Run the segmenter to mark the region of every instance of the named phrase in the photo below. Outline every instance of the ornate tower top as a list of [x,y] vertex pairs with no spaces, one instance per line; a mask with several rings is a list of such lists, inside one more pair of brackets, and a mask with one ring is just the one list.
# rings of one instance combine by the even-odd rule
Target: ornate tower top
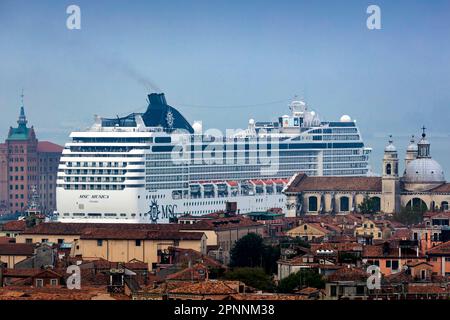
[[7,139],[5,140],[14,141],[22,141],[27,140],[31,138],[31,139],[35,140],[35,135],[33,127],[30,128],[26,126],[28,122],[25,114],[23,98],[24,98],[23,89],[21,96],[20,94],[21,100],[20,113],[17,121],[18,125],[16,128],[10,127],[10,128]]
[[418,153],[417,158],[430,158],[430,144],[426,138],[426,134],[425,131],[426,129],[424,125],[422,128],[423,133],[422,134],[422,139],[418,142],[417,147],[418,145]]
[[23,88],[22,90],[21,99],[21,103],[20,114],[17,122],[19,125],[20,126],[26,126],[27,122],[27,120],[25,114],[24,107],[24,103],[23,99],[24,97]]
[[396,152],[397,150],[394,144],[393,143],[393,138],[391,134],[389,137],[388,144],[385,148],[385,152],[392,153]]

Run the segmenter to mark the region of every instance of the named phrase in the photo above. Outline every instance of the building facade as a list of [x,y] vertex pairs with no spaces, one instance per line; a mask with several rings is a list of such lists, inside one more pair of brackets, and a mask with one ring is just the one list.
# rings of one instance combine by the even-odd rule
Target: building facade
[[308,214],[342,214],[360,211],[359,205],[366,199],[373,199],[374,211],[392,214],[399,211],[403,207],[419,209],[423,211],[445,211],[449,209],[450,195],[450,183],[446,183],[442,167],[430,156],[430,144],[424,131],[421,139],[416,145],[413,139],[407,149],[405,160],[406,167],[402,177],[399,173],[398,164],[399,160],[397,150],[391,138],[385,148],[383,160],[383,171],[381,177],[328,177],[308,176],[302,172],[293,177],[283,191],[287,197],[287,217],[293,217]]
[[63,147],[47,141],[38,141],[33,126],[28,127],[23,104],[20,109],[20,113],[17,127],[10,127],[7,138],[4,143],[0,144],[0,213],[8,213],[25,212],[28,208],[32,199],[38,202],[38,209],[43,213],[50,213],[56,209],[56,180],[58,163]]

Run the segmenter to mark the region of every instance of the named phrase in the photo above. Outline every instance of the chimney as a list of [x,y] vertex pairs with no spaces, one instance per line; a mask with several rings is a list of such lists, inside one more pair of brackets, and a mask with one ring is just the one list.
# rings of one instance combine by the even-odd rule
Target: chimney
[[148,95],[149,103],[151,105],[165,105],[167,104],[164,93],[152,93]]

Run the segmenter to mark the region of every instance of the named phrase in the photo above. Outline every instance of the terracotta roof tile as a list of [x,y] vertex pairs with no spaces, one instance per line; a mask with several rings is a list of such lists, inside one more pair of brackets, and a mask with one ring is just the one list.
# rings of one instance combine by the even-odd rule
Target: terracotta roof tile
[[150,224],[146,223],[138,224],[130,224],[120,223],[116,224],[112,223],[69,223],[51,222],[46,223],[42,223],[38,225],[31,228],[25,230],[22,234],[44,234],[67,235],[80,235],[87,229],[94,229],[98,228],[109,229],[120,229],[124,228],[128,229],[154,231],[159,230],[176,231],[181,229],[182,225],[174,224]]
[[308,176],[302,173],[297,175],[287,187],[285,191],[287,193],[296,193],[306,191],[362,191],[381,192],[381,177],[348,177],[326,176]]
[[363,246],[361,244],[349,242],[339,242],[335,243],[325,242],[324,243],[316,244],[311,244],[311,250],[312,252],[316,252],[318,250],[326,250],[345,251],[361,251],[363,250]]
[[394,273],[386,276],[385,277],[384,279],[389,283],[391,284],[402,283],[409,283],[413,280],[411,275],[406,273],[405,271],[401,271],[401,272]]
[[108,261],[104,259],[98,259],[81,264],[80,267],[83,268],[83,267],[87,269],[91,264],[95,269],[100,270],[107,270],[120,267],[119,266],[119,264],[126,268],[130,270],[148,270],[148,263],[147,263],[140,261],[132,261],[124,263],[114,262]]
[[296,291],[296,293],[304,295],[309,295],[315,293],[320,292],[320,289],[315,288],[311,287],[308,287],[304,288],[300,290]]
[[32,269],[26,268],[28,269],[4,269],[3,274],[8,277],[30,277],[41,272],[43,270],[39,269]]
[[83,233],[81,234],[80,239],[122,239],[126,240],[130,239],[155,240],[200,240],[204,234],[200,232],[185,232],[171,231],[157,230],[153,231],[141,230],[137,230],[134,228],[123,227],[119,229],[105,228],[85,229]]
[[234,294],[230,296],[232,300],[239,300],[239,301],[243,300],[256,301],[263,300],[267,301],[279,300],[283,301],[292,300],[308,300],[308,297],[304,295],[281,294],[276,293],[250,293],[245,294]]
[[212,281],[206,281],[194,283],[190,283],[185,285],[169,291],[169,294],[178,294],[201,295],[228,295],[233,294],[238,292],[232,288],[222,281],[210,280]]
[[26,228],[26,221],[24,220],[13,220],[15,221],[10,221],[3,224],[1,228],[4,231],[24,231]]
[[[399,258],[399,249],[398,244],[393,241],[388,245],[390,246],[385,246],[386,241],[375,245],[368,245],[364,246],[362,256],[365,258],[388,258],[386,257],[395,258]],[[424,257],[420,255],[418,257],[416,250],[412,249],[402,249],[402,257],[407,258],[415,258],[419,259]]]
[[218,261],[209,256],[203,254],[195,250],[191,249],[176,247],[169,247],[170,252],[174,255],[173,263],[187,263],[191,261],[199,262],[208,267],[217,268],[227,268]]
[[409,294],[430,294],[449,293],[449,288],[443,285],[435,284],[409,284],[407,290]]
[[166,281],[167,280],[198,281],[206,280],[208,271],[207,269],[204,265],[200,264],[197,264],[193,266],[193,267],[184,269],[175,273],[171,274],[166,277]]
[[339,269],[334,273],[329,276],[328,277],[328,281],[334,282],[339,281],[366,281],[368,277],[368,273],[363,270],[358,268],[349,267],[346,267]]
[[32,256],[34,253],[34,249],[33,245],[29,244],[17,243],[8,243],[4,244],[0,244],[0,256],[3,255],[7,255],[26,256]]
[[204,220],[193,224],[182,225],[181,229],[186,230],[224,230],[240,228],[253,227],[265,227],[261,222],[254,221],[248,218],[240,216],[234,216],[232,217],[220,218],[208,220]]
[[430,217],[432,219],[442,218],[447,219],[445,218],[450,218],[450,211],[446,211],[444,212],[435,212],[429,213],[431,214],[427,217]]
[[40,288],[17,286],[9,286],[4,288],[0,288],[0,300],[89,300],[98,295],[105,292],[105,288],[88,287],[84,286],[81,290],[72,290],[62,287],[46,287]]
[[408,240],[412,238],[412,230],[408,229],[404,228],[406,229],[398,229],[394,231],[394,233],[391,237],[391,239]]
[[427,251],[428,254],[433,255],[450,255],[450,241],[447,241],[447,242],[440,244],[434,247]]

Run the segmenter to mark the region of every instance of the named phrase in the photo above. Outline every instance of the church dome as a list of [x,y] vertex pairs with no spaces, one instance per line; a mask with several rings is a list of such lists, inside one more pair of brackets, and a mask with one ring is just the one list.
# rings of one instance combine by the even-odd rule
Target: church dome
[[416,143],[415,142],[414,137],[413,135],[410,141],[410,143],[407,148],[407,152],[416,152],[418,151],[418,147]]
[[417,146],[418,150],[416,159],[411,161],[406,165],[405,172],[403,179],[405,189],[409,191],[426,191],[445,183],[444,171],[439,163],[431,158],[430,151],[430,144],[426,138],[425,127],[423,127],[422,139],[418,142]]
[[392,136],[390,136],[389,142],[387,146],[386,144],[385,151],[386,152],[396,152],[397,150],[394,144],[393,143]]
[[392,144],[390,144],[386,146],[385,149],[386,152],[395,152],[397,151],[396,147]]
[[436,161],[430,158],[419,158],[410,162],[406,167],[404,179],[405,183],[445,183],[445,179],[443,170],[440,164]]

